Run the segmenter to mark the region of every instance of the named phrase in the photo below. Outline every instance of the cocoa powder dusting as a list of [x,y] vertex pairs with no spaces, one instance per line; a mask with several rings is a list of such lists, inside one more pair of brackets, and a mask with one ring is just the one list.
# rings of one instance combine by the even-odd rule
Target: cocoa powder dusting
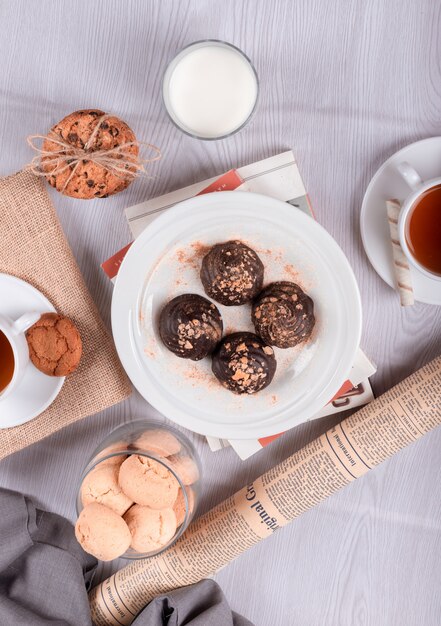
[[295,282],[299,284],[299,275],[294,266],[290,264],[285,264],[284,269],[285,273]]
[[182,249],[178,249],[176,252],[176,257],[179,263],[185,263],[187,259],[187,255],[186,255],[184,250]]
[[183,377],[191,382],[193,387],[199,386],[202,383],[209,387],[209,388],[218,387],[218,382],[212,375],[202,371],[198,366],[194,365],[189,365],[183,372]]
[[254,247],[257,253],[264,255],[266,255],[276,262],[281,262],[283,259],[286,253],[287,252],[283,250],[279,248],[279,249],[260,248]]
[[201,259],[208,253],[211,248],[211,246],[204,244],[199,241],[195,241],[197,242],[192,243],[190,247],[193,249],[194,255],[196,258]]
[[191,251],[181,248],[176,251],[176,255],[177,261],[181,264],[188,264],[192,267],[199,266],[199,262],[208,252],[211,248],[211,246],[206,245],[199,241],[197,241],[190,244]]

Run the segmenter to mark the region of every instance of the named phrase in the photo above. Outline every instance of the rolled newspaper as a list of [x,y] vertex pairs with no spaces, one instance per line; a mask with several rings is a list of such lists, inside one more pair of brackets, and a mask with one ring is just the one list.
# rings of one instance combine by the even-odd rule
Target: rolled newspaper
[[114,626],[131,624],[135,617],[153,597],[181,586],[194,583],[222,568],[243,552],[414,441],[441,423],[441,355],[368,405],[329,430],[278,465],[194,522],[183,537],[171,548],[162,554],[147,560],[134,561],[93,589],[90,594],[90,604],[93,623],[97,626]]

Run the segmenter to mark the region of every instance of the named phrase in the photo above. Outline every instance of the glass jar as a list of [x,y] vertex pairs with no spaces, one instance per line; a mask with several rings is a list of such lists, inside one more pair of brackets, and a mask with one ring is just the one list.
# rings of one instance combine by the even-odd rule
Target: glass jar
[[[132,533],[132,545],[121,557],[129,559],[146,558],[160,553],[170,547],[185,531],[193,517],[197,508],[200,491],[201,475],[201,465],[193,445],[181,432],[167,424],[151,420],[137,420],[122,426],[110,433],[94,452],[82,473],[76,504],[78,516],[86,505],[95,502],[108,506],[124,517]],[[166,520],[176,519],[175,529],[169,525],[167,541],[162,545],[156,545],[150,549],[140,549],[139,545],[143,543],[141,534],[137,541],[128,520],[136,514],[142,516],[144,508],[150,508],[147,512],[155,519],[155,513],[163,508],[172,509],[175,515],[170,515]],[[122,493],[115,493],[117,489],[108,489],[112,481],[117,482]],[[149,471],[153,473],[153,482],[145,478]],[[162,507],[161,498],[168,499],[167,506]],[[106,485],[105,480],[111,481]]]

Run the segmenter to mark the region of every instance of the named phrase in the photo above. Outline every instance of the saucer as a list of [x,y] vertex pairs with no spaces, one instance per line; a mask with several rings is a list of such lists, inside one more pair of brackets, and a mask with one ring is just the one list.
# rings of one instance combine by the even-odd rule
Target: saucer
[[[35,368],[30,361],[24,375],[17,387],[8,397],[0,401],[0,428],[13,427],[24,423],[38,416],[52,403],[58,394],[64,382],[64,377],[53,377],[45,375]],[[15,319],[28,311],[47,312],[57,312],[47,298],[31,285],[24,281],[8,274],[0,274],[0,293],[1,313]]]
[[[399,163],[406,161],[416,170],[424,181],[441,175],[441,137],[433,137],[416,142],[405,147],[394,154],[380,167],[372,179],[366,191],[363,201],[360,219],[361,236],[366,253],[375,270],[386,283],[395,289],[392,250],[386,211],[386,199],[397,199],[402,203],[411,191],[395,168]],[[415,300],[430,304],[441,305],[441,281],[426,276],[415,267],[410,267]]]

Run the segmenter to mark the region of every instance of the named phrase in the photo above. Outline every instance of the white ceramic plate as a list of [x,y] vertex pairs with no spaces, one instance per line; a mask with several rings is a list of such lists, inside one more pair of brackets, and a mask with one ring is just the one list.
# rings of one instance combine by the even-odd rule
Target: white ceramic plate
[[[363,201],[361,212],[360,225],[363,244],[367,255],[374,268],[383,280],[391,287],[395,288],[392,251],[386,212],[385,200],[394,198],[402,201],[412,192],[397,171],[395,166],[404,161],[409,162],[416,170],[424,181],[441,175],[441,137],[433,137],[416,142],[405,147],[394,154],[381,166],[372,179],[366,191]],[[410,266],[415,299],[420,302],[441,305],[441,282],[426,276],[415,267]]]
[[[247,439],[271,435],[288,429],[310,417],[333,397],[349,373],[359,342],[361,330],[361,305],[357,284],[346,257],[331,236],[311,218],[283,202],[248,192],[223,192],[203,195],[178,204],[151,223],[132,245],[119,270],[112,301],[112,329],[119,356],[130,378],[141,394],[157,409],[180,425],[205,435],[227,438]],[[288,351],[275,348],[278,367],[274,380],[266,389],[252,396],[238,396],[223,388],[211,374],[211,360],[207,358],[196,363],[176,357],[163,346],[157,330],[159,314],[165,303],[174,296],[187,292],[204,294],[199,278],[200,260],[208,246],[230,239],[241,239],[257,251],[265,266],[265,284],[274,280],[293,280],[301,285],[314,300],[317,323],[311,341]],[[250,306],[230,307],[218,305],[223,317],[225,331],[253,330],[250,318]]]
[[[20,425],[38,416],[52,403],[58,394],[64,382],[64,377],[53,377],[45,375],[35,368],[30,361],[24,375],[16,389],[4,399],[0,401],[0,428],[5,428]],[[18,319],[22,314],[30,311],[45,312],[56,312],[54,308],[48,299],[35,288],[26,282],[13,276],[5,274],[0,274],[0,312],[14,319]]]

